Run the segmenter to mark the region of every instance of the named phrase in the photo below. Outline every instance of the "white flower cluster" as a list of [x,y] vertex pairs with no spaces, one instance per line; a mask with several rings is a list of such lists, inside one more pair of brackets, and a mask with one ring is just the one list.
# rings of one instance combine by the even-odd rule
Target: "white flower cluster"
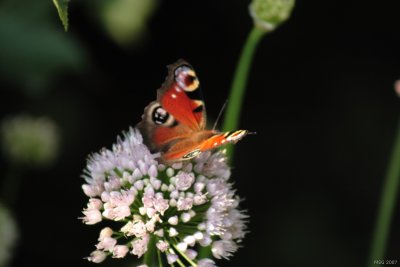
[[87,207],[83,211],[83,223],[94,224],[104,220],[120,221],[120,227],[116,229],[106,227],[101,231],[96,248],[87,259],[97,263],[101,262],[109,255],[115,258],[123,258],[129,253],[140,257],[148,251],[149,244],[155,244],[159,257],[170,264],[175,262],[179,264],[206,267],[216,266],[212,259],[198,259],[198,248],[210,246],[213,256],[218,259],[230,257],[238,248],[238,244],[246,233],[246,215],[238,209],[239,200],[228,181],[230,174],[224,154],[220,152],[207,152],[188,162],[181,162],[168,166],[156,162],[157,154],[152,154],[142,142],[142,137],[136,129],[130,129],[110,150],[104,149],[90,157],[84,176],[86,183],[82,187],[85,194],[90,197]]

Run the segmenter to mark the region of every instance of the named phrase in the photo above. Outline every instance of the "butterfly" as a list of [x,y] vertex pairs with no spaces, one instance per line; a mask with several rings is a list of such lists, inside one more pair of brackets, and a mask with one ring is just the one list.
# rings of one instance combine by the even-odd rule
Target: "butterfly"
[[181,59],[173,64],[167,66],[168,70],[168,74],[165,81],[157,92],[157,99],[149,104],[145,109],[142,117],[142,121],[136,125],[143,137],[145,143],[152,152],[160,152],[162,162],[174,162],[192,159],[205,151],[217,148],[228,143],[235,143],[248,134],[248,130],[240,130],[225,132],[205,129],[206,125],[206,113],[204,104],[201,93],[199,80],[192,66],[184,60]]

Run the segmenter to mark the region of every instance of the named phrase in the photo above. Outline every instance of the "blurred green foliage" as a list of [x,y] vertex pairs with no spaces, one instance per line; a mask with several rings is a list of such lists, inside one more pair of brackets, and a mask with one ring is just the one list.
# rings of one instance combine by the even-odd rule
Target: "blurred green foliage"
[[6,267],[12,256],[13,249],[16,245],[18,237],[18,231],[16,223],[14,218],[8,209],[0,201],[0,267]]
[[[36,1],[22,0],[18,1],[6,0],[0,4],[0,37],[1,41],[0,58],[0,76],[6,87],[21,89],[29,95],[43,94],[60,76],[81,71],[87,63],[86,52],[71,31],[67,34],[60,29],[55,10],[51,1]],[[146,36],[146,25],[156,6],[156,0],[98,0],[78,3],[86,12],[95,14],[91,16],[97,21],[112,40],[120,45],[125,46],[138,43]],[[53,0],[65,29],[68,27],[68,0]]]
[[2,121],[1,128],[1,142],[3,151],[9,161],[17,165],[28,165],[38,167],[46,166],[53,162],[57,155],[58,154],[60,138],[59,130],[53,121],[46,117],[37,118],[25,115],[19,115]]
[[36,1],[22,0],[18,1],[6,0],[1,3],[0,8],[0,37],[1,41],[0,58],[0,76],[3,81],[13,87],[20,88],[31,95],[43,93],[56,78],[65,73],[80,71],[85,64],[86,59],[84,50],[72,34],[65,34],[58,26],[55,22],[56,16],[51,2],[47,1]]
[[114,41],[120,45],[125,46],[138,43],[146,36],[147,30],[147,24],[157,5],[157,0],[96,0],[88,2],[92,7],[86,9],[91,11],[93,6],[97,9],[96,16],[107,33]]

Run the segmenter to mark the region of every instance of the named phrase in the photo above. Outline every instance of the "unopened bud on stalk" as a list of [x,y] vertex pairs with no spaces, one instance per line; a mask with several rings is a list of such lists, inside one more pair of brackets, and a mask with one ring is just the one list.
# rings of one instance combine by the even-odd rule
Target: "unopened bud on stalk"
[[249,7],[250,14],[253,19],[256,26],[266,31],[272,31],[282,23],[286,21],[290,16],[293,8],[295,4],[295,0],[253,0]]

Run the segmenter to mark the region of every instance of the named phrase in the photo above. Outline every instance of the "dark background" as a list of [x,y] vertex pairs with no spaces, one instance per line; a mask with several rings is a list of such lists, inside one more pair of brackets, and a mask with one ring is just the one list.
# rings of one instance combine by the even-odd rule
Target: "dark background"
[[[290,20],[262,40],[254,58],[241,117],[240,128],[258,132],[237,144],[232,178],[239,194],[245,199],[241,205],[250,214],[249,233],[240,249],[230,261],[217,261],[219,266],[365,266],[385,172],[393,144],[400,104],[393,90],[394,81],[400,77],[399,1],[310,1],[298,1]],[[205,1],[161,1],[148,23],[148,38],[139,45],[123,47],[111,40],[93,17],[96,10],[74,0],[70,7],[70,32],[64,33],[51,1],[43,2],[48,14],[49,27],[65,40],[73,39],[80,56],[76,68],[66,65],[55,72],[47,71],[49,77],[31,87],[25,84],[30,55],[22,62],[24,55],[21,51],[37,53],[34,46],[24,41],[19,50],[12,53],[0,52],[0,114],[2,119],[9,115],[25,113],[52,118],[61,129],[62,145],[58,160],[49,169],[27,169],[19,193],[19,198],[14,212],[20,228],[20,237],[11,266],[97,266],[82,259],[93,250],[101,225],[87,226],[77,219],[88,202],[81,189],[82,181],[80,177],[88,154],[98,151],[103,146],[110,147],[120,133],[140,120],[144,107],[155,98],[156,90],[165,79],[167,65],[180,58],[185,58],[195,67],[201,81],[210,123],[214,120],[227,97],[239,53],[252,24],[247,10],[249,1],[209,0]],[[400,259],[400,215],[397,204],[391,230],[386,259]],[[134,256],[127,256],[128,260],[108,260],[100,266],[133,266]],[[23,31],[32,32],[33,38],[43,38],[28,24],[22,27]],[[32,63],[34,69],[52,62],[39,60]],[[1,171],[7,173],[7,160],[3,157],[0,162]]]

